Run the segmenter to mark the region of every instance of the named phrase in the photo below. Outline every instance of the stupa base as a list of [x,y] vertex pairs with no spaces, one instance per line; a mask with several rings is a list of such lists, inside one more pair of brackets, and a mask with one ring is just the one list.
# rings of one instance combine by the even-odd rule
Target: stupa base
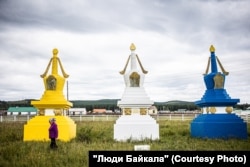
[[247,139],[247,123],[242,119],[238,116],[234,114],[202,114],[195,118],[191,123],[191,135],[192,137],[203,138],[216,138],[227,139],[232,138]]
[[50,126],[49,121],[50,118],[56,118],[56,122],[58,126],[58,140],[65,141],[69,141],[74,138],[76,137],[76,125],[75,123],[70,117],[66,116],[35,116],[35,117],[28,121],[26,125],[24,125],[24,136],[23,141],[47,141],[51,140],[49,138],[48,130]]
[[147,115],[144,115],[134,114],[132,115],[123,115],[118,119],[114,125],[114,140],[121,141],[133,140],[138,141],[144,140],[146,139],[155,140],[159,139],[159,126],[156,122],[151,116]]

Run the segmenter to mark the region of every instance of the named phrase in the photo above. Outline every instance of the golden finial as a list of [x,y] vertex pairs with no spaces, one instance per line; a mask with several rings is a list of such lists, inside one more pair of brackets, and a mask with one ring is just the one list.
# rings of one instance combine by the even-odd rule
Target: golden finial
[[136,50],[136,48],[134,44],[132,43],[130,47],[131,52],[132,51]]
[[57,55],[58,53],[58,49],[54,48],[53,51],[53,55]]
[[210,48],[210,52],[215,52],[215,49],[213,45],[211,45]]

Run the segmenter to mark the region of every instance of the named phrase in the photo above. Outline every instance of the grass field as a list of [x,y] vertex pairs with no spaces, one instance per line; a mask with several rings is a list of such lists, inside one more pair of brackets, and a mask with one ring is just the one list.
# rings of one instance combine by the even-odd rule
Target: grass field
[[232,139],[225,140],[219,139],[204,139],[192,138],[190,135],[190,121],[159,121],[160,129],[160,140],[154,141],[147,140],[138,142],[128,140],[127,142],[115,142],[113,139],[113,129],[114,121],[105,121],[99,122],[87,121],[77,122],[77,137],[69,142],[64,142],[58,141],[59,148],[56,150],[49,150],[49,142],[23,142],[23,131],[24,123],[18,122],[12,122],[0,123],[0,167],[50,167],[55,166],[62,167],[66,166],[79,167],[88,167],[88,150],[134,150],[134,145],[143,144],[149,144],[151,150],[166,150],[164,151],[180,150],[184,151],[193,150],[250,150],[250,124],[248,123],[248,140]]

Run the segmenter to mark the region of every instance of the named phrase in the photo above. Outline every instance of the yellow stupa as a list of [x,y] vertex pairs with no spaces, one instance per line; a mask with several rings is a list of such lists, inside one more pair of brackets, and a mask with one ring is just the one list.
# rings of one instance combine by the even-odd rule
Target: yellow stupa
[[[43,79],[45,89],[44,93],[39,101],[31,101],[31,105],[32,105],[38,109],[38,115],[28,121],[26,125],[24,125],[24,141],[45,141],[49,140],[48,133],[48,129],[50,125],[48,120],[53,117],[56,118],[56,122],[58,126],[59,136],[58,134],[58,139],[64,141],[68,141],[76,136],[76,125],[73,120],[69,117],[64,115],[66,110],[73,106],[72,103],[66,100],[63,94],[63,90],[65,82],[65,78],[69,78],[69,75],[65,73],[61,62],[58,56],[58,50],[53,48],[53,56],[50,61],[45,71],[41,76]],[[63,76],[58,75],[58,65],[59,63]],[[52,74],[48,75],[47,74],[52,63],[51,73]],[[48,114],[45,113],[50,111],[54,112]]]

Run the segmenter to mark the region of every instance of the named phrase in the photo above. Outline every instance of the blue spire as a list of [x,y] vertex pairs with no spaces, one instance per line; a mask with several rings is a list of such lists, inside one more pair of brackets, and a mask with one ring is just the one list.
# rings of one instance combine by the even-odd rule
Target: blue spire
[[217,73],[218,72],[217,67],[216,59],[215,52],[211,52],[211,57],[210,55],[211,59],[211,72],[213,73]]
[[[201,100],[195,102],[195,104],[201,107],[210,106],[233,106],[239,102],[239,99],[231,99],[231,98],[224,87],[225,77],[224,70],[223,74],[218,72],[217,67],[217,59],[215,55],[215,49],[212,44],[210,48],[211,56],[210,54],[211,68],[211,73],[204,75],[204,81],[206,86],[206,90],[205,93],[201,99]],[[222,79],[220,87],[217,87],[215,83],[216,77],[218,77],[218,74]],[[209,63],[208,66],[209,68]]]

